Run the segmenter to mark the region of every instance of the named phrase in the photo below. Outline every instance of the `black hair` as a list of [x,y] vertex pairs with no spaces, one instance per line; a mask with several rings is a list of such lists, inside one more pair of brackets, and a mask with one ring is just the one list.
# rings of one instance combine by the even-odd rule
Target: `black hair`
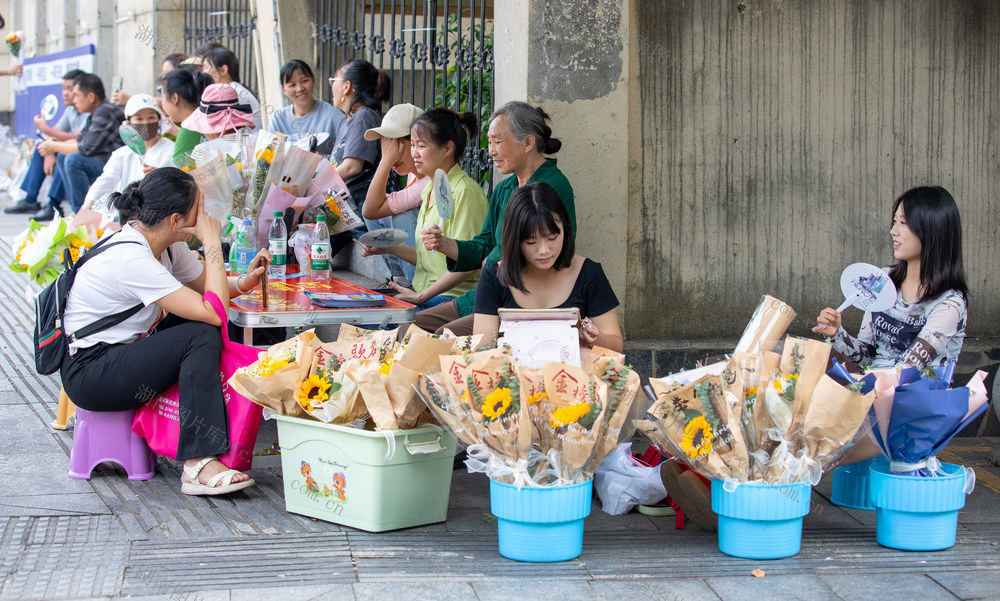
[[462,160],[469,136],[477,130],[477,119],[471,112],[458,113],[446,108],[438,107],[427,111],[412,122],[411,131],[415,130],[418,134],[431,140],[438,146],[443,146],[450,141],[454,143],[454,159],[457,163]]
[[1,14],[0,16],[0,29],[3,29],[5,26],[5,21]]
[[[893,219],[898,208],[902,205],[906,225],[921,242],[920,261],[920,300],[932,299],[949,290],[958,290],[968,300],[968,289],[963,265],[961,220],[957,204],[951,194],[941,186],[923,186],[908,190],[895,200],[892,211]],[[890,277],[898,289],[907,275],[907,262],[900,261],[890,268]]]
[[163,62],[169,62],[175,69],[180,67],[182,62],[188,58],[188,55],[181,53],[173,53],[167,56],[166,56]]
[[85,94],[94,93],[97,98],[102,101],[106,98],[105,93],[105,89],[102,81],[99,76],[91,73],[84,73],[74,78],[73,83],[76,86]]
[[501,245],[501,261],[497,267],[498,277],[502,285],[528,293],[523,281],[522,274],[526,261],[521,251],[521,242],[539,235],[556,234],[561,227],[563,235],[562,249],[553,264],[553,269],[558,270],[571,266],[575,251],[575,236],[568,211],[553,188],[544,182],[533,182],[517,188],[511,196],[503,218]]
[[227,48],[222,44],[218,42],[211,41],[213,42],[207,42],[197,48],[194,52],[193,56],[202,57],[211,50],[219,48]]
[[280,81],[282,85],[288,82],[292,77],[296,70],[300,71],[307,77],[311,79],[315,79],[313,72],[308,64],[304,61],[297,59],[292,59],[285,63],[280,70]]
[[231,79],[236,82],[240,82],[240,69],[239,60],[235,54],[230,49],[220,46],[209,50],[203,54],[203,61],[208,62],[217,69],[222,66],[228,67],[228,74]]
[[493,112],[490,117],[491,124],[498,116],[504,116],[511,134],[517,141],[522,141],[529,135],[534,136],[535,147],[541,154],[553,154],[559,151],[561,147],[561,140],[552,137],[552,130],[546,122],[550,120],[549,115],[539,107],[534,107],[524,102],[518,101],[510,101]]
[[162,167],[153,170],[139,181],[129,184],[122,193],[115,192],[110,195],[110,205],[119,211],[121,224],[136,220],[147,226],[154,226],[175,213],[186,215],[195,203],[198,189],[194,179],[191,175],[174,167]]
[[384,69],[378,69],[371,63],[362,59],[353,59],[342,64],[337,70],[345,81],[350,81],[354,91],[354,104],[360,104],[381,114],[381,104],[390,100],[391,92],[391,78],[389,72]]
[[169,97],[176,93],[184,104],[190,108],[195,108],[199,106],[202,94],[205,88],[214,83],[212,79],[208,74],[182,69],[174,69],[163,76],[163,89]]
[[79,69],[72,69],[63,75],[62,80],[74,80],[81,75],[85,75],[85,72]]

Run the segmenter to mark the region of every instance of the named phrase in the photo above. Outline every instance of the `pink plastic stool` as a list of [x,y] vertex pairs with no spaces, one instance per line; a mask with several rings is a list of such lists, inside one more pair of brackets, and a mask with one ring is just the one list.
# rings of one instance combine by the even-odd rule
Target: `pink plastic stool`
[[126,470],[129,480],[146,480],[152,478],[155,473],[156,458],[144,439],[135,434],[131,430],[136,411],[98,412],[87,411],[77,407],[76,418],[68,477],[75,479],[89,479],[93,468],[103,462],[116,462]]

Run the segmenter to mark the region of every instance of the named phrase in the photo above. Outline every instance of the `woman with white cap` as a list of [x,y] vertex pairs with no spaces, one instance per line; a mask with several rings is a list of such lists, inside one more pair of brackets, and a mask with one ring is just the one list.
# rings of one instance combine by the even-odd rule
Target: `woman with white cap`
[[104,213],[109,220],[114,220],[117,212],[109,206],[108,197],[114,192],[122,192],[130,183],[141,180],[144,176],[155,168],[173,165],[174,142],[160,135],[160,124],[163,116],[155,99],[149,94],[137,94],[130,97],[125,107],[126,123],[139,134],[145,144],[145,152],[141,155],[127,146],[123,146],[112,153],[102,172],[88,190],[83,208],[88,208]]
[[[423,190],[430,182],[431,178],[416,172],[411,154],[410,137],[410,125],[425,112],[412,104],[398,104],[388,110],[380,126],[366,130],[364,138],[369,141],[381,140],[381,157],[368,189],[362,212],[369,230],[391,227],[405,231],[409,237],[403,244],[414,247],[416,224]],[[386,256],[393,276],[402,275],[406,282],[396,282],[407,287],[414,277],[415,265],[393,256]],[[387,185],[393,171],[407,178],[405,189],[386,193]]]
[[228,84],[217,84],[207,86],[202,94],[198,109],[193,112],[182,122],[181,127],[205,135],[209,140],[218,138],[228,133],[234,133],[238,128],[245,127],[254,128],[253,111],[250,105],[241,103],[235,88]]

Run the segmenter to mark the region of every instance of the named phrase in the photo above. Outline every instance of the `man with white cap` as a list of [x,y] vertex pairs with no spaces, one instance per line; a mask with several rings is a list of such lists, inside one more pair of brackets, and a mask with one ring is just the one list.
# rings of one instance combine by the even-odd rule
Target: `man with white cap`
[[[406,232],[409,237],[403,244],[413,246],[416,240],[415,231],[422,190],[430,183],[430,178],[416,173],[410,150],[410,125],[425,111],[411,104],[397,104],[387,111],[379,127],[368,129],[363,136],[366,140],[373,141],[381,138],[381,157],[368,190],[362,213],[369,230],[392,227]],[[394,277],[401,275],[405,281],[396,282],[406,287],[414,277],[415,266],[397,257],[385,255],[390,271]],[[392,171],[407,177],[406,187],[402,190],[386,193],[387,185]],[[371,249],[365,250],[367,256]]]
[[145,152],[141,155],[127,145],[114,151],[111,155],[102,172],[89,189],[83,206],[103,213],[112,221],[118,213],[107,203],[111,192],[122,192],[131,183],[142,179],[145,174],[158,167],[173,166],[173,154],[174,142],[160,135],[162,115],[159,106],[153,97],[147,94],[137,94],[130,97],[125,108],[126,122],[138,135],[143,141]]

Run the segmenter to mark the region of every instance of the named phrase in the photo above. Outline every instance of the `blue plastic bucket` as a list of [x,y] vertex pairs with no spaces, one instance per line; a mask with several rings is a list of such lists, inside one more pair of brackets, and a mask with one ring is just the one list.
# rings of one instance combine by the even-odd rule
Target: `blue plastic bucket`
[[831,502],[836,505],[849,508],[863,510],[876,510],[870,499],[869,471],[870,465],[888,465],[888,461],[884,456],[880,455],[864,461],[839,467],[834,470],[832,476],[832,483]]
[[876,508],[876,539],[879,544],[890,548],[913,551],[929,551],[947,549],[955,544],[958,520],[958,511],[965,505],[966,467],[942,462],[941,468],[945,475],[936,477],[917,477],[891,474],[888,465],[873,465],[870,469],[871,499]]
[[726,491],[721,480],[713,479],[712,484],[712,508],[718,515],[718,535],[720,551],[730,556],[753,559],[777,559],[795,555],[800,551],[802,530],[802,519],[810,510],[811,484],[804,482],[782,485],[774,485],[762,482],[740,483],[732,493]]
[[542,488],[526,487],[519,489],[513,485],[497,482],[490,479],[491,511],[498,520],[499,551],[503,556],[514,560],[530,562],[554,562],[570,560],[579,556],[582,551],[584,520],[591,512],[592,481],[566,486]]

